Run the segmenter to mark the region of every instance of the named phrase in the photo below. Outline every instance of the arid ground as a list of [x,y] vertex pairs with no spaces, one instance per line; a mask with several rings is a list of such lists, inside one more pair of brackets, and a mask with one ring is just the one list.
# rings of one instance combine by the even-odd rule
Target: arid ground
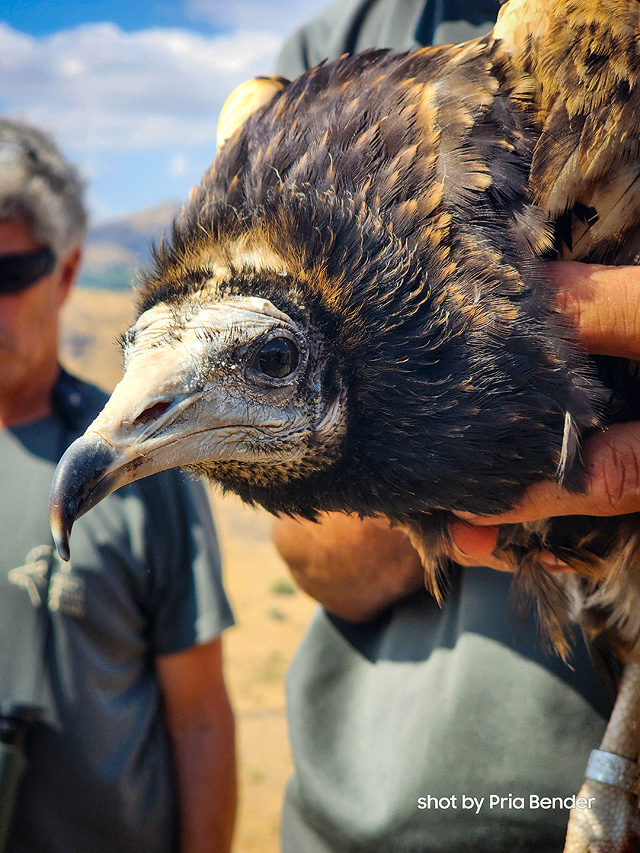
[[[212,499],[224,557],[226,586],[235,612],[237,625],[225,635],[225,655],[228,683],[237,718],[240,777],[240,809],[234,849],[237,853],[276,853],[281,800],[285,783],[292,769],[287,740],[283,684],[285,672],[313,611],[313,602],[293,587],[284,566],[270,542],[270,518],[267,513],[245,507],[239,500],[216,493]],[[120,377],[120,358],[116,343],[117,335],[126,328],[132,316],[132,298],[127,294],[106,291],[76,290],[72,295],[63,315],[63,363],[78,375],[106,389],[112,388]]]

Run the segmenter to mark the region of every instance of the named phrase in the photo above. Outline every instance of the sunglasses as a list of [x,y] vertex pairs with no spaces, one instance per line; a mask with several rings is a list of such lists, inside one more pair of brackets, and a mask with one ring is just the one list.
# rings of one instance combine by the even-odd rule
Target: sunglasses
[[49,246],[39,250],[0,256],[0,295],[13,294],[21,292],[34,284],[39,280],[52,272],[55,266],[55,257]]

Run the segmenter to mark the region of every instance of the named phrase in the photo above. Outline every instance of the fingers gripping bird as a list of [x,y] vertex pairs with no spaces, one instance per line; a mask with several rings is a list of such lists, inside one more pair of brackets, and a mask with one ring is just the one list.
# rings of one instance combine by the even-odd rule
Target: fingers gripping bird
[[[74,519],[125,482],[180,464],[271,510],[312,517],[322,509],[386,515],[409,528],[424,562],[428,585],[439,596],[448,561],[447,521],[452,510],[489,514],[510,508],[529,484],[553,478],[578,491],[587,481],[578,450],[581,436],[608,423],[640,418],[640,383],[626,361],[589,358],[573,344],[544,273],[544,259],[563,258],[610,263],[635,263],[640,251],[640,6],[635,0],[508,0],[492,33],[476,41],[398,55],[376,50],[320,66],[297,79],[257,78],[233,93],[221,116],[218,155],[143,278],[137,323],[122,337],[126,372],[105,409],[61,461],[52,494],[52,526],[63,555]],[[640,702],[640,539],[637,515],[611,519],[573,518],[502,527],[498,549],[515,567],[517,584],[533,589],[548,636],[561,654],[567,654],[566,628],[572,611],[588,632],[605,637],[627,660],[618,699],[601,751],[592,760],[582,795],[597,797],[594,809],[572,813],[566,851],[625,851],[638,827],[637,796]],[[578,572],[566,588],[543,571],[537,557],[549,549]]]

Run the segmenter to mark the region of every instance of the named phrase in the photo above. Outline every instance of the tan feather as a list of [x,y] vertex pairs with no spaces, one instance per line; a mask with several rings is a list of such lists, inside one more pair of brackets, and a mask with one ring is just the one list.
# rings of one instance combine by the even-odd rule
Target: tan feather
[[235,88],[228,97],[223,106],[220,115],[217,130],[217,145],[218,151],[224,144],[250,116],[270,103],[274,96],[285,88],[290,81],[285,78],[277,76],[259,76],[246,81]]

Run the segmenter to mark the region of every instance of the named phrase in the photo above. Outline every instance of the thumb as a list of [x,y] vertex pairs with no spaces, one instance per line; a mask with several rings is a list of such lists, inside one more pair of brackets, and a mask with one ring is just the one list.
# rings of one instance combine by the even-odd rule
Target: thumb
[[584,448],[585,464],[589,477],[585,493],[575,494],[552,482],[538,483],[526,490],[517,505],[509,511],[497,515],[483,516],[456,511],[458,517],[474,525],[487,526],[504,523],[515,523],[562,515],[585,515],[602,516],[623,515],[640,511],[640,422],[615,425],[589,437]]

